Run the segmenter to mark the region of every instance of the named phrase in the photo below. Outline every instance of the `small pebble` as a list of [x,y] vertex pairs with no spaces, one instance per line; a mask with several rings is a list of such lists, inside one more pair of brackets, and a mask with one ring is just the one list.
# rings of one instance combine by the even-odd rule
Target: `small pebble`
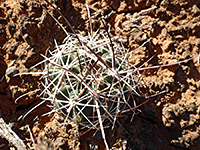
[[9,67],[6,71],[6,75],[9,77],[11,77],[18,72],[17,68],[14,66]]

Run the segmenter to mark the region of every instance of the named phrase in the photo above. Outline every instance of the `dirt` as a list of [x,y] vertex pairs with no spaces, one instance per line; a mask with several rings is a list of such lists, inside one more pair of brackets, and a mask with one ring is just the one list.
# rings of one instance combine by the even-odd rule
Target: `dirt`
[[[50,110],[46,102],[38,107],[25,117],[23,117],[29,110],[41,102],[37,91],[29,94],[19,99],[16,99],[21,95],[35,90],[40,87],[39,75],[27,75],[13,76],[17,73],[28,72],[32,66],[42,60],[41,54],[45,55],[47,48],[54,48],[54,39],[60,44],[65,37],[65,34],[51,16],[46,12],[45,7],[70,33],[71,31],[62,17],[50,6],[45,1],[25,0],[1,0],[0,5],[0,113],[5,122],[10,125],[17,135],[24,141],[28,148],[33,147],[37,149],[105,149],[102,139],[99,132],[91,131],[81,137],[73,139],[76,128],[73,123],[69,123],[65,126],[60,125],[64,119],[60,114],[56,114],[49,116],[41,116]],[[133,119],[131,111],[123,114],[119,119],[120,125],[116,125],[115,130],[106,129],[106,136],[111,149],[150,150],[163,150],[167,149],[174,150],[178,150],[187,149],[196,150],[200,149],[200,69],[198,57],[190,61],[172,66],[146,70],[141,72],[144,84],[139,86],[141,97],[135,96],[135,99],[138,105],[147,100],[144,96],[157,95],[149,98],[148,103],[138,108],[137,112]],[[133,32],[126,36],[128,42],[126,48],[133,50],[137,48],[145,41],[151,38],[150,42],[133,52],[133,61],[138,67],[154,55],[154,58],[145,66],[153,66],[172,63],[190,58],[199,54],[200,40],[200,1],[196,0],[171,0],[136,0],[103,0],[99,1],[89,0],[49,0],[52,4],[58,8],[69,21],[76,32],[84,34],[89,30],[89,26],[86,22],[87,18],[86,2],[93,9],[92,13],[96,11],[103,16],[109,15],[112,10],[113,12],[106,20],[107,24],[110,24],[112,33],[118,37],[136,29],[127,25],[133,25],[130,20],[140,15],[142,10],[153,8],[150,12],[143,12],[144,17],[139,23],[146,23],[148,27]],[[8,149],[12,147],[6,139],[0,138],[1,149]],[[98,28],[102,26],[98,21],[98,17],[93,18],[94,28]],[[31,140],[31,133],[35,141],[35,145]],[[28,132],[27,125],[30,126],[31,132]],[[40,70],[39,68],[30,71]]]

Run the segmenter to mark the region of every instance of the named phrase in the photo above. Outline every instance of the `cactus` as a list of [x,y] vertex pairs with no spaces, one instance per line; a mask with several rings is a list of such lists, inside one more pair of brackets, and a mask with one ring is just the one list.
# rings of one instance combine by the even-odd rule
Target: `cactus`
[[[67,119],[69,118],[84,122],[87,127],[92,127],[98,121],[97,110],[100,110],[100,115],[103,121],[107,119],[111,121],[114,124],[117,117],[116,113],[132,107],[129,106],[129,101],[133,94],[137,94],[136,90],[137,82],[135,78],[135,74],[129,74],[135,69],[129,58],[129,52],[124,49],[122,42],[114,42],[110,45],[108,36],[106,32],[101,30],[93,34],[94,35],[89,34],[86,36],[78,35],[81,41],[87,44],[87,46],[82,46],[74,35],[69,35],[65,40],[66,42],[62,45],[57,46],[55,50],[49,52],[52,56],[48,58],[44,56],[47,65],[45,66],[44,71],[47,74],[43,76],[44,88],[45,99],[54,103],[56,111],[60,110],[67,114]],[[98,55],[101,59],[100,60],[94,55]]]

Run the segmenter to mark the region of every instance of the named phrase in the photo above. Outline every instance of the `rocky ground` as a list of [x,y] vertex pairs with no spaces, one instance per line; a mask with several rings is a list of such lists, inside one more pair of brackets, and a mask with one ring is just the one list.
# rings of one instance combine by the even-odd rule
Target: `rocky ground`
[[[45,8],[70,32],[71,32],[67,24],[59,14],[50,6],[45,1],[39,0],[1,0],[0,5],[0,116],[29,148],[40,149],[83,149],[104,149],[104,144],[98,132],[96,134],[92,131],[74,140],[75,125],[71,124],[64,127],[60,125],[63,119],[58,113],[51,116],[41,116],[49,110],[46,103],[33,110],[30,114],[23,118],[24,114],[39,103],[41,101],[38,96],[38,92],[31,93],[19,99],[16,99],[21,95],[34,90],[40,87],[39,75],[28,75],[12,76],[15,74],[30,71],[30,67],[42,60],[41,54],[45,54],[46,50],[54,47],[54,38],[60,44],[66,35],[50,15],[46,12]],[[89,31],[89,25],[84,22],[88,19],[85,4],[87,3],[91,9],[91,13],[97,12],[104,17],[112,11],[114,12],[106,19],[107,24],[111,24],[111,31],[116,37],[134,30],[133,23],[139,24],[146,23],[147,28],[135,31],[126,37],[128,42],[126,47],[133,50],[139,47],[142,43],[151,38],[150,42],[133,52],[133,61],[138,67],[152,56],[156,55],[147,65],[152,66],[164,64],[168,64],[194,57],[200,52],[200,0],[170,0],[103,0],[99,1],[89,0],[48,0],[57,8],[58,8],[69,21],[76,32],[84,34]],[[156,94],[148,103],[138,108],[138,112],[131,122],[132,112],[125,113],[119,120],[123,128],[118,125],[112,132],[109,128],[106,132],[109,145],[112,149],[149,150],[178,150],[187,149],[196,150],[200,149],[200,72],[199,57],[192,60],[178,65],[148,70],[141,72],[145,85],[141,85],[140,90],[140,94],[144,96]],[[10,142],[3,137],[0,137],[0,149],[7,149],[14,147]],[[92,20],[96,29],[100,27],[98,16]],[[145,101],[145,98],[135,96],[136,102],[139,104]],[[137,22],[130,21],[141,15],[146,16]],[[149,11],[140,12],[144,9]],[[31,140],[34,139],[35,143]]]

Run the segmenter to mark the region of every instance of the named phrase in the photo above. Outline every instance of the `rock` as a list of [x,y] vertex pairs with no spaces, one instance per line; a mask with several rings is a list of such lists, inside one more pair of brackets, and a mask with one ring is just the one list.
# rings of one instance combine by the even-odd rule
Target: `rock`
[[6,71],[6,75],[11,78],[12,76],[18,72],[18,69],[14,66],[9,67]]
[[162,44],[161,48],[162,48],[164,52],[167,52],[173,50],[173,46],[174,42],[171,40],[165,40]]
[[199,7],[195,4],[194,4],[191,10],[191,14],[194,16],[199,16],[200,15],[200,11]]

